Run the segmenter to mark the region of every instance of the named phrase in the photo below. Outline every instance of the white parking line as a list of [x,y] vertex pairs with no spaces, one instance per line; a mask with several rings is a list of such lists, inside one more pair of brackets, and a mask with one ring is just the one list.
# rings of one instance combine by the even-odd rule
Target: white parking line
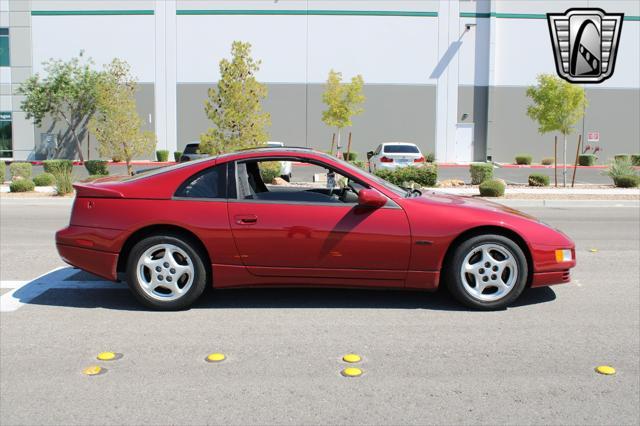
[[122,283],[115,283],[108,281],[83,281],[67,280],[80,271],[69,267],[59,267],[36,278],[30,281],[4,281],[0,282],[0,288],[13,289],[0,297],[0,312],[11,312],[15,311],[50,289],[103,289],[126,288]]

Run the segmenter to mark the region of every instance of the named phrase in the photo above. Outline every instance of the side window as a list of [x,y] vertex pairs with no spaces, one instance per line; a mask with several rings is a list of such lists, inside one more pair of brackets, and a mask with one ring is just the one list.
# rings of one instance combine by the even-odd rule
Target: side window
[[176,197],[189,198],[224,199],[227,197],[227,163],[219,165],[203,170],[188,178],[178,189],[175,194]]

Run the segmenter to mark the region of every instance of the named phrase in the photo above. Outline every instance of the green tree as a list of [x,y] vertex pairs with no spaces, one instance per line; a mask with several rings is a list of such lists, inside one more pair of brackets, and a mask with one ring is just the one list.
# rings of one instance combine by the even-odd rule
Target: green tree
[[527,96],[532,99],[533,104],[527,107],[527,115],[539,124],[538,131],[542,134],[557,131],[564,135],[563,158],[564,167],[563,172],[563,185],[566,186],[567,164],[566,152],[567,148],[567,136],[572,133],[576,124],[582,117],[587,104],[584,88],[565,81],[555,76],[547,74],[542,74],[537,77],[538,85],[529,87],[526,92]]
[[[21,109],[26,112],[26,118],[32,118],[36,125],[40,125],[47,114],[57,121],[61,120],[65,122],[72,135],[80,161],[84,161],[81,144],[78,134],[78,129],[84,126],[96,111],[96,88],[100,73],[91,69],[93,63],[91,58],[85,60],[82,50],[78,56],[66,61],[52,59],[44,63],[45,77],[36,74],[27,79],[18,89],[18,94],[25,96],[21,104]],[[56,158],[64,146],[64,141],[56,150],[55,154]]]
[[330,127],[335,127],[337,131],[337,148],[338,156],[340,156],[341,144],[341,130],[345,127],[352,126],[351,117],[361,114],[364,110],[361,105],[365,102],[365,97],[362,92],[364,81],[360,74],[352,78],[350,83],[342,83],[342,73],[330,70],[325,89],[322,98],[323,102],[327,105],[327,110],[322,112],[322,119],[324,123]]
[[136,108],[135,94],[137,89],[136,79],[132,77],[128,63],[119,59],[115,59],[105,67],[105,70],[97,84],[97,111],[90,121],[90,129],[94,133],[99,144],[98,151],[101,156],[116,157],[122,158],[126,162],[128,173],[133,174],[131,160],[136,156],[153,153],[156,145],[156,138],[153,132],[141,130],[142,122]]
[[268,139],[267,127],[271,124],[270,114],[262,111],[261,101],[267,96],[267,87],[256,80],[255,75],[260,67],[261,61],[251,58],[251,44],[234,40],[231,49],[232,60],[222,59],[219,64],[220,76],[217,87],[213,87],[208,90],[208,98],[205,104],[205,113],[215,126],[200,136],[200,152],[213,155],[239,149],[262,145],[266,143]]

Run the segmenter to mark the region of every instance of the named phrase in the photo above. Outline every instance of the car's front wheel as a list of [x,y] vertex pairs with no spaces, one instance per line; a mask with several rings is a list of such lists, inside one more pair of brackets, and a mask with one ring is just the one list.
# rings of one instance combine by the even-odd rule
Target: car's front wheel
[[450,263],[445,270],[448,287],[454,297],[469,307],[486,310],[501,309],[515,301],[525,288],[528,276],[528,265],[522,249],[512,240],[500,235],[480,235],[463,242],[456,248]]
[[201,255],[193,242],[179,236],[167,235],[156,235],[141,240],[131,250],[127,265],[127,279],[129,287],[140,302],[149,307],[162,310],[175,310],[187,308],[203,293],[207,282],[207,274],[204,262]]

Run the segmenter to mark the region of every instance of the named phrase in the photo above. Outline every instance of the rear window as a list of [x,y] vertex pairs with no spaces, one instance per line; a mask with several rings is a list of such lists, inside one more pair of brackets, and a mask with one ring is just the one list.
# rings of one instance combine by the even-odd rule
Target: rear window
[[202,171],[188,178],[180,187],[176,192],[175,197],[192,198],[202,198],[213,199],[226,198],[227,176],[226,178],[227,168],[226,163]]
[[186,154],[197,154],[198,148],[199,148],[199,144],[187,144],[185,148],[183,153]]
[[384,152],[387,153],[416,153],[416,154],[420,152],[417,146],[411,145],[385,145],[384,148]]

